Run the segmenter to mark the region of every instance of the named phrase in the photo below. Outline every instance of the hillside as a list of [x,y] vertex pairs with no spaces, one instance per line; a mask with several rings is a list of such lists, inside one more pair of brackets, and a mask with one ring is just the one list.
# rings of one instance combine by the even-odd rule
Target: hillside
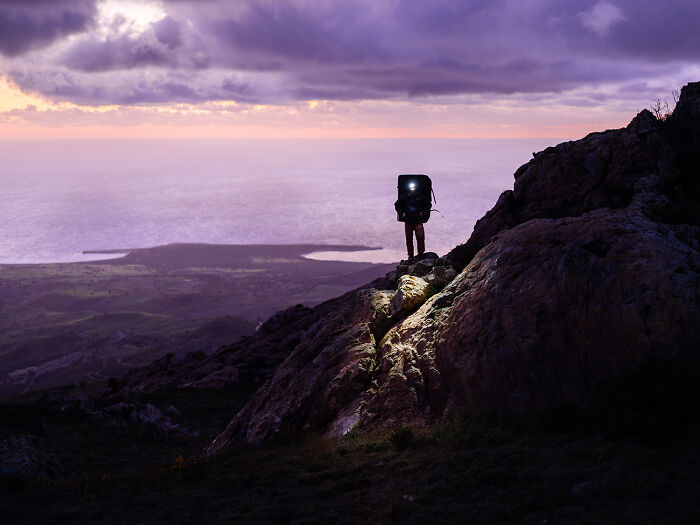
[[82,381],[97,381],[119,376],[129,369],[147,364],[169,352],[180,357],[192,352],[211,353],[219,347],[254,331],[255,327],[274,312],[298,303],[313,305],[351,289],[387,271],[388,265],[309,260],[303,254],[324,249],[353,250],[353,246],[172,244],[153,248],[111,251],[120,257],[98,261],[56,264],[0,265],[0,399],[34,390]]
[[357,430],[394,429],[402,424],[430,424],[459,416],[463,411],[520,413],[561,406],[583,406],[617,378],[653,358],[697,357],[700,339],[700,186],[697,148],[700,126],[700,82],[684,87],[676,111],[662,122],[645,109],[625,128],[597,133],[535,153],[532,160],[515,171],[515,184],[476,225],[470,239],[442,258],[430,253],[367,286],[312,308],[297,308],[276,316],[258,333],[196,364],[168,364],[164,377],[152,368],[142,382],[138,373],[127,378],[126,392],[154,389],[162,376],[170,387],[223,384],[254,376],[264,383],[206,452],[211,455],[236,442],[258,443],[274,436],[294,437],[319,432],[333,437]]

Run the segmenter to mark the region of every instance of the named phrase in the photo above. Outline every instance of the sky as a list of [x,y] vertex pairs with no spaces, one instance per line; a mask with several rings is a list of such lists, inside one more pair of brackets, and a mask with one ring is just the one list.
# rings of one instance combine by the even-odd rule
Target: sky
[[0,138],[136,138],[293,137],[307,138],[440,137],[580,137],[593,130],[620,127],[658,98],[672,102],[672,92],[687,82],[700,80],[700,2],[694,0],[189,0],[0,0]]

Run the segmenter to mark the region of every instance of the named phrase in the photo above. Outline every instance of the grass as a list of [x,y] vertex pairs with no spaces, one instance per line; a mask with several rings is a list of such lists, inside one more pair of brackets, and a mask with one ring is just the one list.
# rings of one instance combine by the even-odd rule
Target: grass
[[587,410],[564,407],[524,416],[468,415],[429,427],[407,425],[387,434],[354,432],[335,440],[311,435],[300,441],[234,447],[213,459],[202,458],[199,454],[252,394],[253,384],[230,390],[175,390],[152,393],[141,400],[165,409],[172,404],[182,412],[177,422],[200,431],[200,435],[188,438],[158,434],[137,426],[115,427],[74,412],[60,410],[61,401],[53,404],[26,397],[24,403],[0,405],[0,439],[22,432],[41,436],[48,450],[57,454],[66,471],[56,478],[27,482],[0,477],[0,512],[7,523],[63,522],[136,523],[404,523],[699,523],[700,517],[697,482],[700,477],[700,413],[699,362],[684,359],[672,362],[650,361],[606,388]]

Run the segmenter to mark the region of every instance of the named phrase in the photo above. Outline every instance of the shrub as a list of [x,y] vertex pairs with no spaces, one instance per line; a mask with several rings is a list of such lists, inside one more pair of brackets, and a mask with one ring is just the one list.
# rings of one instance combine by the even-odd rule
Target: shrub
[[415,437],[410,427],[406,425],[402,425],[401,427],[393,431],[390,436],[390,441],[392,445],[397,451],[401,452],[406,449],[413,446],[415,443]]

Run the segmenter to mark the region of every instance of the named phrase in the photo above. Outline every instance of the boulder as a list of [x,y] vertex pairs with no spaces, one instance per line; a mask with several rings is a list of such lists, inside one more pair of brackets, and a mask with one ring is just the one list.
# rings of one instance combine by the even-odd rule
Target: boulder
[[0,477],[17,477],[30,480],[55,477],[61,473],[63,469],[55,455],[44,453],[42,442],[37,436],[25,434],[18,434],[9,437],[0,443]]
[[455,278],[457,274],[456,270],[450,266],[435,266],[430,273],[424,276],[424,280],[436,291],[441,289]]
[[390,314],[393,316],[410,311],[424,302],[427,297],[429,283],[419,277],[411,275],[405,275],[399,278],[398,283],[397,290],[391,300]]

